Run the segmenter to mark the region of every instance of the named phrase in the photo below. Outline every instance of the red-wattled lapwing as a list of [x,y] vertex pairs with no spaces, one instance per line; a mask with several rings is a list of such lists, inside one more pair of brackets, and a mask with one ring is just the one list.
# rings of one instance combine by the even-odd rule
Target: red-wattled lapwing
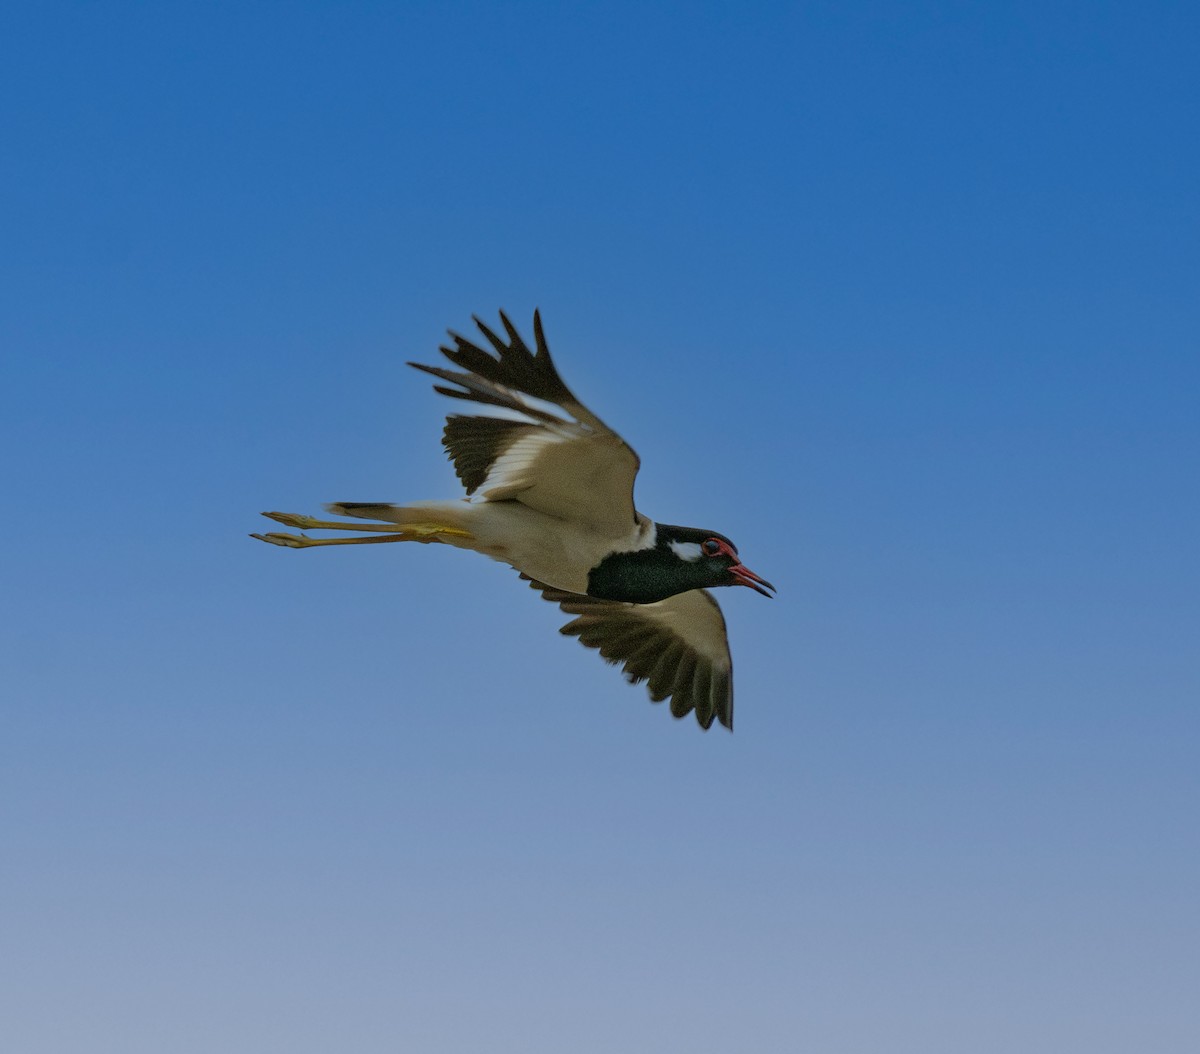
[[[475,322],[496,355],[450,331],[454,346],[439,349],[461,372],[409,363],[456,387],[434,386],[442,394],[515,412],[520,418],[448,415],[442,441],[469,498],[409,504],[342,502],[326,506],[333,514],[384,522],[360,525],[277,512],[263,515],[293,528],[385,532],[366,537],[322,539],[283,533],[253,534],[256,539],[291,548],[403,541],[438,542],[483,553],[518,570],[547,599],[575,618],[561,629],[622,668],[631,684],[646,680],[652,701],[671,699],[671,713],[679,719],[694,710],[700,726],[709,729],[714,717],[731,730],[733,715],[732,665],[722,613],[706,587],[742,585],[769,597],[774,587],[744,566],[732,541],[717,532],[656,523],[634,509],[633,486],[640,462],[635,452],[572,394],[557,374],[535,311],[536,354],[531,352],[507,317],[500,313],[508,343],[476,318]],[[565,419],[536,405],[530,399],[559,408]]]

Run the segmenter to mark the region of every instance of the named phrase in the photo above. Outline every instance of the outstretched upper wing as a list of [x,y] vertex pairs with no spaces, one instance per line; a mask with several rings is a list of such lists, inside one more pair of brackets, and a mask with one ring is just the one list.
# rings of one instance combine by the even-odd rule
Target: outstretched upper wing
[[532,580],[530,585],[568,614],[578,616],[559,630],[563,634],[575,636],[587,647],[596,648],[609,663],[621,665],[630,684],[646,681],[653,702],[671,698],[671,714],[681,719],[694,709],[698,723],[707,730],[715,718],[729,729],[733,728],[732,664],[723,616],[715,599],[705,590],[691,590],[648,605],[604,600],[559,590]]
[[[505,314],[499,314],[508,338],[507,343],[476,317],[474,321],[496,355],[451,331],[454,347],[441,346],[440,350],[461,372],[413,363],[409,364],[459,387],[434,386],[440,394],[515,411],[520,420],[487,416],[449,415],[442,440],[469,495],[477,491],[485,501],[514,500],[555,517],[588,522],[601,532],[624,536],[638,520],[633,501],[633,484],[640,463],[634,451],[573,395],[556,372],[544,337],[539,312],[534,313],[535,353],[531,352]],[[565,413],[563,418],[533,404],[530,399],[554,405]]]

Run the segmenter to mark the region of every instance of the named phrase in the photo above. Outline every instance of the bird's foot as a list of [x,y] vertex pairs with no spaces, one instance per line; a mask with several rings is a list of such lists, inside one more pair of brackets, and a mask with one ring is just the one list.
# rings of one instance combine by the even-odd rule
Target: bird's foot
[[275,545],[293,548],[304,548],[316,544],[320,544],[318,540],[309,538],[305,536],[282,533],[259,534],[255,533],[249,537]]

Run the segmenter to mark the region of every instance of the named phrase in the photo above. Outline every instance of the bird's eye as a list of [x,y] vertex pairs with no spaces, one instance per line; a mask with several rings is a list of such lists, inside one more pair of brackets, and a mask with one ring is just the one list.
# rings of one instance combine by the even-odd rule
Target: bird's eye
[[702,548],[706,555],[713,556],[718,554],[721,550],[721,543],[716,539],[710,538],[703,543]]

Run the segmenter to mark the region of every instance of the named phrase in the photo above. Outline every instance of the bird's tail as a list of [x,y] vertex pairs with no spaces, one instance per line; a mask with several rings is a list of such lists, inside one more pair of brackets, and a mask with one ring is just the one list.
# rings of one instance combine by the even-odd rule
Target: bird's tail
[[469,506],[462,502],[432,501],[401,506],[387,503],[340,502],[328,504],[325,509],[336,515],[379,521],[399,525],[402,533],[413,535],[413,540],[441,542],[468,546],[473,537],[467,523]]

